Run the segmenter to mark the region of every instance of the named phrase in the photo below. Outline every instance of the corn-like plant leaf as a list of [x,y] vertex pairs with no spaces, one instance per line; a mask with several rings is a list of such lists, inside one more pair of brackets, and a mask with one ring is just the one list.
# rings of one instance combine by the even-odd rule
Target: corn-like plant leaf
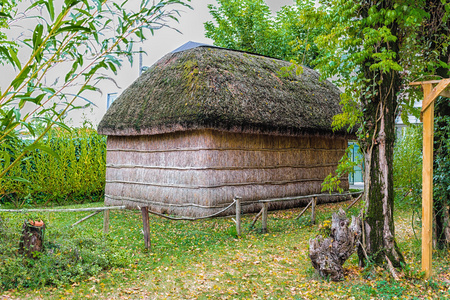
[[71,25],[63,27],[62,27],[57,30],[56,33],[57,34],[67,31],[68,32],[76,32],[83,31],[89,33],[91,32],[91,30],[90,28],[79,25]]
[[35,131],[33,127],[30,123],[26,122],[22,122],[21,120],[20,124],[27,128],[31,135],[34,136],[35,136]]
[[53,21],[55,16],[55,12],[54,7],[53,0],[48,0],[44,2],[47,8],[49,15],[51,19],[51,21]]
[[12,18],[11,15],[3,12],[0,12],[0,18]]
[[44,145],[43,144],[39,142],[35,142],[25,148],[24,151],[28,152],[29,151],[38,150],[36,149],[41,150],[45,152],[59,160],[60,158],[59,154],[57,153],[52,149],[48,146]]
[[28,180],[20,177],[14,176],[5,176],[4,179],[16,181],[24,183],[31,184],[31,181]]
[[31,69],[31,66],[26,66],[20,74],[13,80],[11,84],[15,89],[19,88],[19,87],[28,76],[29,73]]
[[8,168],[11,162],[11,158],[10,155],[7,151],[3,150],[4,151],[0,151],[0,165],[3,164],[3,169]]
[[21,69],[21,65],[20,61],[17,56],[16,51],[15,53],[14,49],[10,48],[9,47],[8,52],[11,58],[12,62],[14,62],[15,66],[20,69]]
[[41,51],[40,48],[42,41],[43,30],[43,26],[42,24],[37,24],[33,33],[33,39],[32,37],[33,44],[33,48],[35,56],[37,61],[40,61],[42,57]]

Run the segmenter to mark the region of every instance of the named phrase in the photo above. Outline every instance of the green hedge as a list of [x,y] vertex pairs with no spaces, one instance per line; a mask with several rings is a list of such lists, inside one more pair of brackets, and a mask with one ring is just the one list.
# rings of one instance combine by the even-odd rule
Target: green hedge
[[[8,173],[6,178],[0,179],[1,188],[0,193],[0,204],[12,204],[17,207],[27,204],[36,204],[43,205],[60,204],[73,202],[78,203],[99,201],[103,198],[105,181],[106,143],[106,137],[98,135],[92,127],[74,128],[69,132],[60,128],[53,128],[46,137],[43,143],[57,153],[59,157],[54,156],[40,150],[31,151],[22,162]],[[3,150],[7,149],[11,156],[11,160],[30,142],[26,140],[21,140],[13,145],[3,146]],[[20,178],[23,180],[16,180],[10,178]],[[5,167],[3,159],[1,167]]]

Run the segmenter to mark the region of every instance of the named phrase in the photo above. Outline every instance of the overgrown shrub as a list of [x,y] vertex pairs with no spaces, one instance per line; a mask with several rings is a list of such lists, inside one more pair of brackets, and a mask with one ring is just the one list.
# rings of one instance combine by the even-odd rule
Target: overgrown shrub
[[0,291],[5,290],[27,288],[34,289],[49,285],[60,286],[75,283],[96,275],[103,270],[115,267],[123,267],[129,264],[131,255],[126,251],[115,247],[109,236],[102,236],[101,231],[87,228],[82,231],[65,226],[57,226],[46,220],[47,227],[44,237],[44,253],[36,253],[35,259],[25,257],[17,252],[23,223],[30,216],[17,215],[12,217],[3,218],[2,228],[0,232]]
[[[104,194],[106,150],[106,138],[97,134],[91,126],[84,126],[80,128],[75,128],[70,131],[60,128],[50,130],[44,141],[44,145],[51,150],[47,152],[37,149],[28,153],[25,159],[8,173],[6,178],[0,179],[0,203],[10,203],[17,207],[27,204],[60,204],[70,202],[91,202],[100,200]],[[3,145],[2,150],[8,151],[11,161],[28,144],[27,140],[15,140],[13,145]],[[4,168],[6,164],[5,158],[0,163],[0,168]],[[52,151],[57,155],[47,153]]]
[[435,127],[434,136],[434,164],[433,179],[434,183],[433,194],[435,222],[435,230],[436,234],[437,248],[441,248],[450,247],[450,211],[449,207],[450,201],[450,156],[450,105],[446,98],[441,98],[436,101]]
[[394,150],[394,185],[396,192],[396,198],[397,204],[406,204],[415,206],[420,205],[422,186],[422,125],[412,125],[407,127],[403,128],[402,135],[398,137]]

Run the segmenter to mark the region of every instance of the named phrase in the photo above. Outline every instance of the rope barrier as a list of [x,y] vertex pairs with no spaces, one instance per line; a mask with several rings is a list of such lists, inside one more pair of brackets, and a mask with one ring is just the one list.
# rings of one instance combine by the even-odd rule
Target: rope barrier
[[[211,215],[199,217],[171,217],[164,214],[163,214],[149,210],[147,211],[150,213],[167,219],[174,220],[184,220],[193,221],[203,219],[211,218],[216,216],[224,212],[233,206],[236,202],[235,198],[234,200],[233,198],[233,202],[229,205],[223,209]],[[140,209],[141,209],[139,206],[137,207]]]

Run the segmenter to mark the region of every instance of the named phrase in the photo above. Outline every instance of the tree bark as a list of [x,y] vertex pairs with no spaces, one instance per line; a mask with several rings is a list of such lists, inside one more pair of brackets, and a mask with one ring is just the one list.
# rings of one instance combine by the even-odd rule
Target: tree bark
[[[372,67],[376,62],[372,56],[366,59],[362,66],[364,76],[367,80],[365,92],[361,95],[361,101],[363,113],[363,134],[359,141],[365,158],[365,213],[363,217],[363,245],[369,258],[377,264],[391,264],[395,267],[401,267],[404,259],[396,244],[393,215],[394,203],[393,174],[393,149],[395,138],[395,123],[397,103],[397,95],[401,86],[401,82],[398,71],[392,69],[388,71]],[[394,41],[383,41],[373,46],[372,53],[381,53],[387,49],[398,54],[399,50],[399,40]],[[389,1],[383,1],[377,6],[377,10],[386,9],[393,9],[393,3]],[[389,25],[392,35],[398,36],[398,26],[395,21]],[[385,24],[374,24],[375,30]],[[367,18],[369,5],[363,16]],[[359,261],[364,262],[362,257]],[[394,61],[398,59],[393,57]]]
[[361,233],[361,220],[353,216],[349,227],[349,221],[344,211],[341,208],[338,214],[334,213],[332,217],[331,232],[330,237],[325,238],[320,235],[309,241],[309,255],[313,266],[319,273],[323,277],[330,277],[331,280],[336,281],[341,281],[344,277],[344,271],[342,266],[345,262],[355,251],[360,239]]

